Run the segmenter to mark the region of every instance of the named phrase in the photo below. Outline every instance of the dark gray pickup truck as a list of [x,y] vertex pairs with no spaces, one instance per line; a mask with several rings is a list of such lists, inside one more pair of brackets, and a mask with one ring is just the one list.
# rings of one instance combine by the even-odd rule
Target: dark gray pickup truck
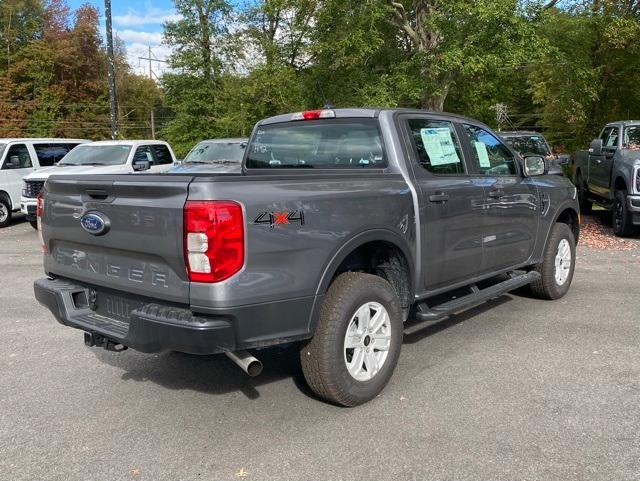
[[605,125],[599,138],[592,140],[589,150],[579,151],[575,158],[575,183],[578,189],[579,203],[583,213],[589,213],[594,202],[610,210],[614,233],[619,236],[631,236],[640,232],[640,121],[618,121]]
[[258,123],[251,135],[240,174],[215,175],[205,170],[148,176],[122,175],[48,179],[39,210],[46,277],[35,281],[35,296],[63,324],[85,331],[85,344],[119,351],[129,347],[145,352],[172,350],[198,354],[225,353],[251,375],[261,371],[261,363],[245,350],[295,342],[299,347],[303,371],[312,390],[325,400],[350,407],[374,398],[388,382],[398,359],[405,329],[417,329],[526,285],[540,298],[557,299],[568,291],[573,275],[579,218],[575,187],[564,177],[548,174],[542,157],[518,158],[487,126],[465,117],[408,110],[339,109],[309,111],[272,117]]

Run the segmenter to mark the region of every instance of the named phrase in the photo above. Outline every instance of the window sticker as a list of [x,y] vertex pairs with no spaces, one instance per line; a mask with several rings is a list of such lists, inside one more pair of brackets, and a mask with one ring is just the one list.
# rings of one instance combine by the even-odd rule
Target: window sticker
[[476,141],[475,140],[474,145],[479,161],[480,167],[487,168],[491,168],[491,164],[490,162],[486,145],[482,142]]
[[447,127],[443,128],[422,128],[420,132],[424,147],[429,157],[431,166],[452,164],[461,162],[454,145],[450,129]]

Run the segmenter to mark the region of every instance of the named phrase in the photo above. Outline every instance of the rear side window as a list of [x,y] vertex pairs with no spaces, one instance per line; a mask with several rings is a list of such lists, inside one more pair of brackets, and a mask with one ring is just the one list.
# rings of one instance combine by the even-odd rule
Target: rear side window
[[68,152],[72,148],[66,144],[58,143],[52,143],[50,144],[34,144],[34,148],[40,165],[41,167],[52,166],[63,158]]
[[153,148],[155,155],[156,161],[156,165],[164,165],[173,163],[173,159],[169,150],[167,146],[163,145],[154,145]]
[[246,164],[247,168],[305,168],[328,169],[356,169],[379,168],[386,166],[381,137],[376,121],[372,119],[341,119],[331,120],[303,121],[259,126],[249,144]]
[[16,144],[10,146],[6,154],[3,169],[13,169],[28,168],[32,167],[32,164],[30,155],[26,145],[22,144]]
[[465,124],[464,129],[470,141],[472,154],[477,169],[481,174],[494,176],[499,175],[517,175],[517,169],[514,156],[510,150],[496,137],[486,130],[477,126]]
[[408,123],[413,144],[417,152],[419,165],[433,174],[445,175],[466,174],[460,144],[451,122],[425,119],[409,119]]

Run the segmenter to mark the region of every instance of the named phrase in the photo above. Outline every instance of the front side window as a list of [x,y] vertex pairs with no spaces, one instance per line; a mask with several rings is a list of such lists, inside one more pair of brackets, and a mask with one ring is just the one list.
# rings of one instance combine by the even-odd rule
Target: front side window
[[132,162],[134,163],[140,161],[148,161],[150,165],[154,165],[154,159],[151,150],[150,146],[142,146],[137,148]]
[[32,167],[32,164],[30,155],[26,145],[24,144],[16,144],[10,146],[7,152],[4,163],[3,169],[15,169],[28,168]]
[[425,119],[409,119],[408,123],[413,145],[417,152],[419,166],[434,174],[445,175],[466,174],[460,144],[451,122]]
[[386,167],[381,138],[376,121],[372,119],[360,119],[328,120],[324,119],[315,121],[301,121],[259,126],[249,144],[246,164],[247,168],[305,168],[328,169],[365,169]]
[[616,148],[618,139],[619,131],[618,127],[608,127],[603,130],[601,137],[603,143],[603,147]]
[[126,163],[131,147],[128,145],[98,145],[84,144],[76,147],[72,150],[60,161],[58,165],[90,165],[94,166],[113,165],[121,165]]
[[70,149],[66,144],[58,143],[52,144],[34,144],[34,148],[40,165],[41,167],[52,166],[62,159],[67,154]]
[[165,145],[159,144],[161,145],[154,145],[153,148],[155,154],[156,164],[159,165],[165,165],[173,163],[173,158],[170,152],[168,147]]
[[482,175],[517,175],[517,169],[514,156],[510,150],[496,137],[486,130],[477,126],[465,124],[464,130],[468,137],[471,145],[471,149],[476,168]]

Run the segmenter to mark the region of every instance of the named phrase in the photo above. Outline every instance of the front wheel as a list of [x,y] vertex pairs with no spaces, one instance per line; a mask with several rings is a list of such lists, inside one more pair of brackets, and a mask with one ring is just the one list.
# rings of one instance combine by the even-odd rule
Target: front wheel
[[37,220],[30,220],[29,222],[32,228],[37,230],[38,229],[38,225]]
[[619,237],[628,237],[634,235],[636,231],[636,229],[632,222],[632,214],[628,211],[627,196],[627,191],[623,190],[615,191],[615,196],[612,211],[612,223],[614,234]]
[[545,248],[542,262],[534,267],[541,275],[540,279],[530,284],[531,291],[537,298],[552,300],[562,298],[568,291],[573,277],[575,266],[575,237],[569,226],[563,223],[555,223],[552,228]]
[[323,302],[315,336],[300,349],[302,370],[309,386],[317,395],[326,400],[344,406],[354,406],[367,402],[379,394],[391,378],[400,353],[403,333],[402,313],[396,292],[386,280],[368,273],[343,273],[333,281]]

